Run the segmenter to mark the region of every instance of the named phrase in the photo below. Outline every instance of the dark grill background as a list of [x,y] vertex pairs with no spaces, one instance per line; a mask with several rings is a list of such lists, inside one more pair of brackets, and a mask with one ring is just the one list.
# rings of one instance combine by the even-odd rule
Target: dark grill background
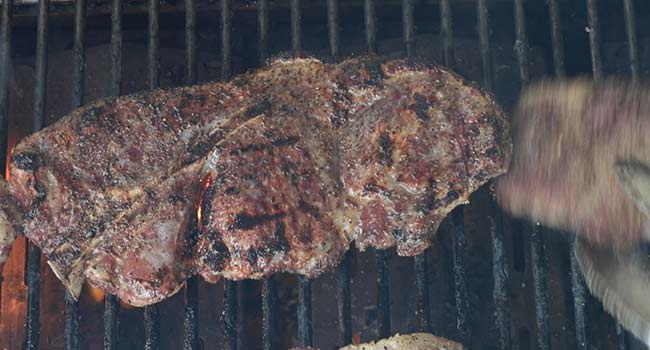
[[[391,56],[418,56],[450,67],[493,92],[506,111],[512,108],[522,84],[545,76],[617,74],[642,78],[648,75],[650,48],[650,4],[644,1],[616,0],[417,1],[413,0],[239,1],[235,0],[137,1],[78,0],[74,3],[42,0],[32,5],[3,1],[0,19],[0,165],[4,169],[5,152],[16,140],[57,120],[73,108],[100,97],[227,78],[259,65],[268,57],[302,52],[329,60],[370,51]],[[432,247],[424,255],[413,258],[397,257],[393,251],[350,252],[340,267],[312,281],[282,274],[265,281],[222,282],[213,286],[192,278],[181,293],[152,307],[138,309],[122,306],[112,296],[98,302],[86,288],[78,304],[71,300],[32,246],[26,251],[24,239],[19,238],[4,269],[0,300],[0,347],[10,349],[142,349],[285,349],[290,346],[311,344],[327,350],[355,339],[366,341],[389,335],[424,330],[462,342],[471,349],[641,349],[632,337],[619,330],[597,301],[586,293],[571,258],[569,236],[505,216],[496,208],[487,185],[473,196],[470,204],[454,211],[440,229]]]

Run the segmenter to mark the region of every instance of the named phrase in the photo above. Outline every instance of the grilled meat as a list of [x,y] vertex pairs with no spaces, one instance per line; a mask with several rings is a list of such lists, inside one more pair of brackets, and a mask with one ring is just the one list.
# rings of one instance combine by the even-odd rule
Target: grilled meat
[[414,333],[402,335],[398,334],[392,337],[375,342],[373,342],[357,345],[350,345],[340,349],[341,350],[427,350],[462,350],[465,348],[461,344],[439,337],[426,333]]
[[188,276],[199,273],[205,280],[259,278],[278,272],[292,272],[314,277],[338,262],[353,238],[362,247],[386,248],[397,244],[400,255],[414,255],[428,246],[428,239],[445,215],[483,183],[505,171],[511,149],[507,122],[489,97],[442,68],[424,68],[401,60],[361,57],[330,66],[314,59],[281,60],[230,81],[107,99],[82,107],[48,128],[21,141],[12,154],[10,189],[21,210],[25,235],[41,248],[54,272],[77,295],[84,279],[132,304],[148,305],[176,292]]
[[8,257],[11,245],[16,235],[16,224],[15,219],[19,217],[15,203],[9,192],[7,185],[4,182],[0,181],[0,266]]
[[384,84],[383,98],[379,99],[341,130],[340,148],[341,152],[341,176],[346,192],[346,205],[352,209],[352,218],[355,223],[352,237],[361,250],[370,247],[386,248],[396,245],[399,255],[416,255],[426,249],[438,226],[451,210],[468,199],[470,194],[490,179],[506,170],[511,152],[508,124],[499,108],[486,96],[451,72],[437,68],[424,71],[408,70],[397,64],[389,64],[385,69],[389,78]]
[[574,232],[596,245],[625,248],[642,240],[644,215],[638,210],[621,185],[615,171],[615,164],[619,161],[635,160],[646,164],[650,164],[650,141],[646,135],[650,127],[650,91],[647,87],[612,79],[597,83],[582,79],[563,81],[544,81],[526,90],[512,120],[514,153],[509,172],[498,179],[496,189],[498,201],[509,213],[539,221],[547,226]]
[[[375,342],[371,342],[357,345],[352,344],[339,349],[340,350],[463,350],[464,348],[461,344],[427,333],[413,333],[404,335],[396,334],[395,336]],[[311,347],[304,347],[302,348],[292,348],[288,350],[319,350]]]

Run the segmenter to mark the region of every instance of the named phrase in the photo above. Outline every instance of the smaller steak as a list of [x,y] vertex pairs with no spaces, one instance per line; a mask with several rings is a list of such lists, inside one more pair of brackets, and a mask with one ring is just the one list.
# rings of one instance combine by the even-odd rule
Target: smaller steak
[[513,117],[514,156],[509,172],[498,180],[496,190],[498,202],[510,214],[536,220],[550,227],[574,232],[585,237],[594,244],[623,248],[639,242],[642,238],[644,216],[628,196],[616,175],[615,166],[618,161],[635,161],[650,164],[650,138],[646,137],[650,129],[650,89],[646,86],[611,79],[596,83],[586,80],[578,79],[566,81],[545,81],[526,89]]
[[397,245],[398,255],[417,255],[430,245],[430,239],[442,221],[453,208],[467,201],[471,193],[492,178],[506,172],[511,152],[508,123],[499,107],[485,94],[470,85],[457,75],[441,68],[421,69],[410,66],[403,60],[382,65],[381,71],[387,78],[382,83],[384,87],[381,98],[347,125],[341,135],[341,177],[347,193],[346,202],[348,219],[357,230],[349,232],[361,251],[367,247],[386,248]]

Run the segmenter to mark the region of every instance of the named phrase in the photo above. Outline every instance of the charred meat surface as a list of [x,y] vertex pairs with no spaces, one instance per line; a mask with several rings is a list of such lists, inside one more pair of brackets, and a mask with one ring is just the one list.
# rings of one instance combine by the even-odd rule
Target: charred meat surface
[[582,236],[593,244],[621,249],[637,244],[643,238],[645,217],[626,193],[616,174],[616,164],[620,161],[632,161],[650,164],[650,140],[647,136],[650,125],[650,90],[648,86],[612,79],[596,83],[585,79],[574,80],[544,81],[529,88],[524,94],[514,115],[512,124],[514,151],[512,163],[508,173],[498,179],[496,188],[499,204],[511,214],[535,220],[554,228],[570,231]]
[[259,278],[282,271],[314,277],[337,263],[353,239],[361,247],[387,248],[396,244],[401,255],[413,255],[425,249],[443,217],[482,184],[506,170],[510,155],[509,125],[501,112],[488,96],[442,68],[418,66],[403,60],[360,57],[329,65],[314,59],[277,60],[261,69],[240,76],[228,82],[143,93],[97,101],[72,112],[57,123],[22,140],[12,152],[10,191],[19,208],[20,228],[42,250],[54,272],[73,293],[78,294],[84,279],[134,305],[152,304],[176,292],[188,276],[199,273],[205,280]]

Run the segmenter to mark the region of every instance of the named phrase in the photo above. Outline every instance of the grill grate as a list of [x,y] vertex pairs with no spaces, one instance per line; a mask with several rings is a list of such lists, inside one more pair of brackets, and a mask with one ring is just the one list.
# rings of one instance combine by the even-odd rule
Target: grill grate
[[[492,245],[493,295],[498,348],[505,349],[511,348],[510,311],[507,283],[509,274],[505,251],[502,213],[497,209],[489,218]],[[465,269],[466,246],[463,207],[453,211],[453,265],[457,321],[456,326],[460,340],[468,344],[472,331],[469,326],[469,301]],[[538,349],[550,349],[546,262],[544,254],[544,228],[534,224],[530,244],[534,287],[537,330],[536,336]],[[39,0],[37,30],[33,125],[35,132],[44,126],[46,85],[49,0]],[[26,334],[26,349],[38,349],[40,336],[39,312],[40,250],[30,243],[27,252],[26,282],[28,290]],[[86,0],[77,0],[75,6],[73,53],[73,84],[72,109],[83,104],[85,53]],[[9,68],[11,26],[13,0],[4,0],[2,4],[0,44],[3,48],[0,64],[0,133],[7,135],[8,107],[7,73]],[[337,270],[338,322],[340,343],[350,343],[352,339],[350,280],[350,264],[355,255],[350,250]],[[388,254],[380,249],[376,254],[377,280],[378,333],[381,338],[391,335]],[[484,88],[491,90],[494,86],[494,72],[490,34],[490,20],[487,0],[478,0],[476,9]],[[111,16],[111,95],[121,94],[122,70],[122,0],[113,0]],[[159,87],[160,40],[159,35],[160,0],[149,0],[148,7],[148,67],[149,89]],[[427,257],[425,252],[414,258],[417,294],[417,327],[422,331],[431,331]],[[262,295],[263,325],[262,336],[263,350],[276,349],[275,336],[277,281],[273,276],[263,281]],[[570,256],[577,348],[588,349],[585,306],[587,293],[573,256]],[[199,349],[198,326],[198,278],[194,277],[188,280],[185,291],[184,349]],[[228,349],[237,350],[239,325],[238,300],[238,282],[226,281],[224,285],[224,330]],[[530,80],[528,46],[523,0],[514,0],[516,50],[522,86]],[[300,277],[299,284],[298,326],[297,332],[300,346],[312,346],[311,280]],[[186,84],[197,83],[196,4],[194,0],[186,0]],[[566,74],[564,45],[558,0],[548,0],[553,62],[556,76],[560,77]],[[592,70],[595,79],[601,79],[603,74],[598,16],[596,0],[586,0]],[[231,76],[232,49],[231,44],[232,20],[230,0],[221,0],[221,75],[224,80]],[[638,80],[639,64],[633,0],[624,0],[623,5],[631,76]],[[118,328],[119,300],[108,294],[105,298],[104,328],[104,349],[119,349]],[[451,8],[449,0],[440,0],[439,5],[444,65],[455,67]],[[65,349],[73,350],[79,347],[78,303],[66,292]],[[258,22],[258,47],[259,63],[269,57],[269,0],[261,0],[257,2]],[[414,0],[402,0],[403,45],[408,58],[415,56]],[[145,349],[160,348],[160,319],[158,305],[144,308]],[[327,16],[330,52],[333,57],[340,55],[339,20],[339,5],[337,0],[327,0]],[[364,26],[367,49],[371,54],[377,52],[377,23],[374,0],[364,0]],[[302,50],[301,0],[290,0],[291,49],[297,54]],[[617,326],[620,349],[628,349],[627,334]],[[6,143],[1,143],[0,155],[6,154]],[[0,163],[4,169],[6,157],[1,156]]]

